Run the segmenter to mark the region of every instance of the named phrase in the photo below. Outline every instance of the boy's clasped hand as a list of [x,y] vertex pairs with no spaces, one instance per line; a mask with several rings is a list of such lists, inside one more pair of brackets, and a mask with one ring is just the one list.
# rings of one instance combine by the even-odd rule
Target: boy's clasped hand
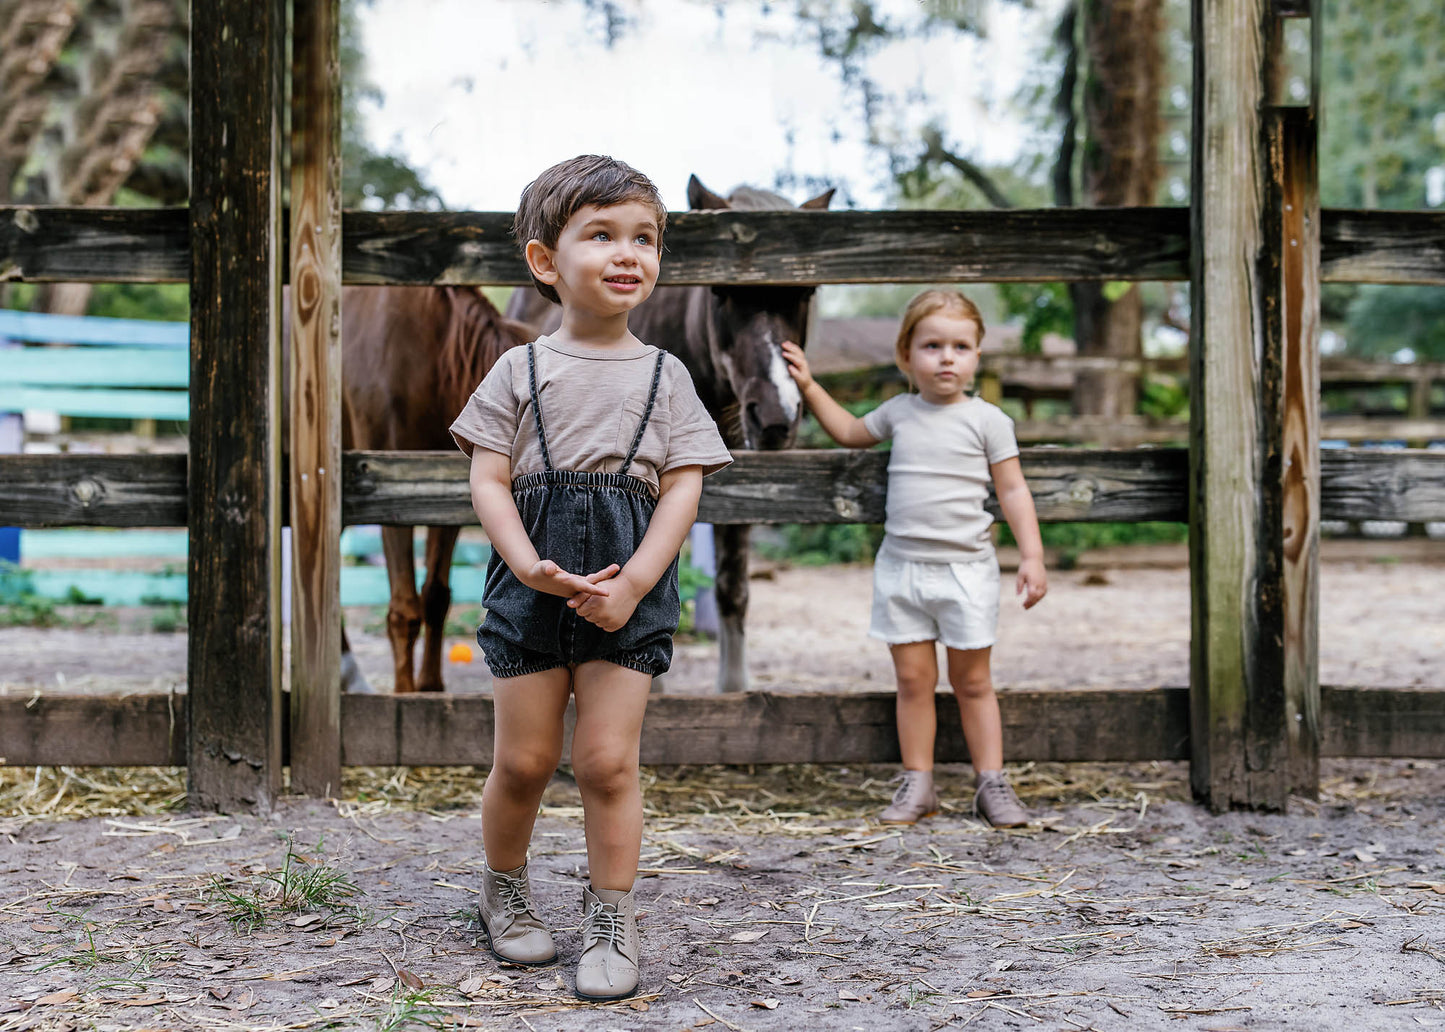
[[578,615],[609,633],[620,629],[632,615],[642,594],[616,563],[588,575],[575,574],[562,569],[554,560],[542,559],[533,566],[527,579],[527,586],[543,593],[567,597],[569,607],[577,611]]

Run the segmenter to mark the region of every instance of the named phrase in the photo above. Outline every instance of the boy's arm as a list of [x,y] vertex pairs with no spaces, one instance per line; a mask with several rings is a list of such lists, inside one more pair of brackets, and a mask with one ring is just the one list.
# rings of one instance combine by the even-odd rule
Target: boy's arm
[[696,517],[702,486],[702,466],[683,466],[661,473],[659,480],[659,498],[647,530],[637,550],[617,575],[601,582],[612,589],[607,597],[575,597],[568,602],[582,617],[610,632],[621,628],[631,617],[638,603],[659,581],[677,556]]
[[1016,585],[1016,594],[1025,594],[1024,609],[1030,608],[1043,598],[1047,591],[1047,577],[1044,566],[1042,542],[1033,499],[1022,472],[1020,460],[1015,456],[989,466],[1000,507],[1018,545],[1020,556],[1020,562]]
[[788,371],[797,384],[804,400],[821,426],[833,440],[846,447],[865,448],[878,443],[878,439],[868,432],[862,419],[853,415],[829,395],[827,391],[813,379],[803,349],[789,340],[781,345],[783,355],[788,365]]
[[561,570],[555,562],[539,557],[523,525],[511,493],[510,457],[479,445],[474,448],[470,473],[470,490],[474,509],[491,543],[511,570],[523,584],[540,592],[569,597],[581,593],[585,595],[606,595],[609,590],[598,582],[616,571],[615,565],[589,578]]

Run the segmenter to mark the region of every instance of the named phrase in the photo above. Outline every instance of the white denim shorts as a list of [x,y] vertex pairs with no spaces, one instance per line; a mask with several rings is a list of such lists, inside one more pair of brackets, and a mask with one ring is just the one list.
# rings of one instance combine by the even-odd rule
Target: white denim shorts
[[937,641],[954,650],[973,650],[992,646],[996,639],[1000,592],[1000,571],[994,555],[973,562],[935,563],[896,559],[880,553],[874,565],[874,588],[869,635],[893,645],[921,641]]

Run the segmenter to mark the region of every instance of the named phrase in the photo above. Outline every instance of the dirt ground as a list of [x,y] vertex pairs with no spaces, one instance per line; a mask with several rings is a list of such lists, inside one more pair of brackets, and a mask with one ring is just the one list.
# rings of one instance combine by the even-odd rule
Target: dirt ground
[[[1133,1029],[1445,1029],[1445,763],[1326,761],[1321,798],[1294,800],[1289,815],[1213,814],[1191,803],[1184,765],[1027,765],[1013,773],[1037,820],[1027,830],[992,832],[971,819],[969,768],[942,768],[943,814],[914,828],[884,828],[871,819],[889,796],[888,769],[867,767],[649,770],[640,908],[643,912],[643,993],[628,1003],[586,1006],[570,996],[585,862],[577,791],[564,772],[553,781],[533,844],[534,889],[559,941],[562,963],[542,971],[500,967],[477,941],[480,773],[468,770],[351,770],[340,802],[288,799],[269,817],[185,814],[180,771],[0,770],[0,1031],[92,1029],[317,1029],[742,1030]],[[1006,605],[994,672],[1000,687],[1181,685],[1187,681],[1188,574],[1136,552],[1130,560],[1095,555],[1082,569],[1055,573],[1047,602],[1028,614]],[[1333,684],[1439,684],[1441,569],[1415,560],[1391,561],[1377,552],[1322,566],[1321,679]],[[750,647],[756,684],[777,690],[886,688],[888,658],[866,638],[867,569],[779,570],[755,583]],[[183,681],[184,635],[73,629],[0,631],[0,691],[149,690]],[[683,645],[668,690],[707,691],[710,645]],[[447,670],[455,690],[483,690],[486,671],[477,663]],[[385,669],[385,642],[361,632],[357,648],[370,672]],[[808,662],[798,663],[797,627],[810,632]]]

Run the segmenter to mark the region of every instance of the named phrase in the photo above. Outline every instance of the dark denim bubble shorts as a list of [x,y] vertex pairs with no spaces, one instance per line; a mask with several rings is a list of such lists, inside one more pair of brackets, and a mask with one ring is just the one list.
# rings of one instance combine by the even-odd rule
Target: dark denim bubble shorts
[[[602,659],[655,676],[669,669],[680,612],[677,559],[638,605],[629,621],[616,632],[607,632],[579,616],[561,596],[540,593],[522,584],[494,550],[488,566],[483,604],[487,612],[476,637],[493,677],[511,677]],[[624,565],[640,545],[655,506],[647,482],[630,475],[549,471],[516,478],[512,492],[524,524],[539,556],[554,560],[566,571],[587,575],[614,563]]]
[[[677,558],[637,606],[628,622],[616,632],[606,632],[569,609],[564,597],[541,593],[522,584],[494,549],[488,567],[483,602],[487,612],[476,636],[493,677],[510,678],[600,659],[654,676],[669,670],[680,613]],[[647,405],[629,451],[617,473],[558,470],[553,468],[536,384],[534,346],[527,345],[531,399],[545,470],[513,479],[513,499],[537,554],[571,573],[589,575],[614,563],[624,566],[640,546],[656,506],[649,483],[628,473],[654,407],[665,352],[658,352]]]

